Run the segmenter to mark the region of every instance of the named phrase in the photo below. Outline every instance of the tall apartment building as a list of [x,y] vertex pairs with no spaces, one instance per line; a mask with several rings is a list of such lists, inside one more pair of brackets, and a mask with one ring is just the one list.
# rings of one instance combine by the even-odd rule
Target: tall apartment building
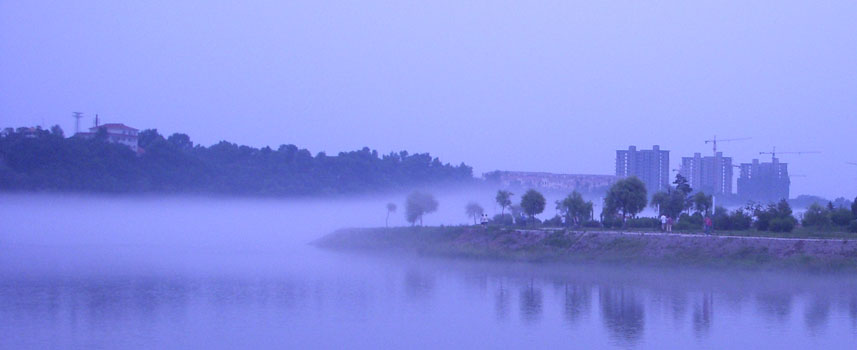
[[737,186],[738,196],[744,199],[752,200],[764,203],[773,202],[789,198],[790,176],[789,178],[787,163],[780,163],[778,158],[773,157],[772,162],[760,162],[756,158],[750,163],[742,163],[740,166],[740,175],[738,179]]
[[616,150],[616,175],[621,177],[636,176],[645,184],[649,196],[658,191],[665,191],[669,186],[670,178],[669,151],[660,149],[658,145],[654,145],[651,150],[637,150],[636,146],[631,146],[626,150]]
[[694,157],[682,157],[680,172],[681,175],[688,179],[689,185],[696,191],[701,191],[707,194],[732,194],[732,189],[733,169],[731,157],[723,157],[722,152],[718,152],[713,156],[702,157],[700,153],[694,153]]

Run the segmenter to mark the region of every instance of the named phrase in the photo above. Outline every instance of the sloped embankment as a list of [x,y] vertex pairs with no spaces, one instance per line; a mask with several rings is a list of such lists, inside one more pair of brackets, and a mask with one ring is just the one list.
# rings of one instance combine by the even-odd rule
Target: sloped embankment
[[695,265],[735,265],[753,267],[774,266],[837,270],[857,267],[857,240],[829,239],[802,239],[759,237],[713,236],[644,232],[576,231],[554,230],[522,230],[470,227],[410,227],[402,228],[341,229],[313,243],[321,247],[345,249],[363,249],[418,253],[420,254],[533,261],[597,261],[659,263],[677,263]]

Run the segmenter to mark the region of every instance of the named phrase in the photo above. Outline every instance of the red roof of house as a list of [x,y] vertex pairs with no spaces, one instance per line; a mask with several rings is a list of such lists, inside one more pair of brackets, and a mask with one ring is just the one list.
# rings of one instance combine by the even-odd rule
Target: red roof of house
[[107,124],[103,124],[96,127],[89,128],[91,129],[89,130],[94,130],[98,128],[103,127],[109,129],[125,129],[137,131],[138,129],[127,126],[121,123],[109,123]]

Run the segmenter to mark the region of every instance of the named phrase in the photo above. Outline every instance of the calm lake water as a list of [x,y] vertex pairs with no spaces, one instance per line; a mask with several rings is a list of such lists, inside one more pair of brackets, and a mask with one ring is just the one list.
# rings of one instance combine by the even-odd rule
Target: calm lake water
[[[113,198],[0,195],[0,349],[75,348],[167,349],[172,348],[533,348],[712,349],[751,348],[792,349],[854,349],[857,344],[857,277],[807,274],[613,266],[519,264],[393,256],[375,256],[321,250],[306,244],[337,227],[383,225],[385,199],[334,201],[285,201],[265,200]],[[433,223],[462,223],[465,196],[441,198],[442,210],[433,217]],[[400,214],[390,222],[401,225]]]

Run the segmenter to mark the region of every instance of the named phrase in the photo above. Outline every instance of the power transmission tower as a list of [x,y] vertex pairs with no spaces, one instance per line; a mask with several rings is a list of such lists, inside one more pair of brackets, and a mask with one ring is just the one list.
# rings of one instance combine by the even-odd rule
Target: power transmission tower
[[81,118],[83,118],[83,114],[80,112],[73,112],[73,118],[75,118],[75,134],[79,133],[79,123]]

